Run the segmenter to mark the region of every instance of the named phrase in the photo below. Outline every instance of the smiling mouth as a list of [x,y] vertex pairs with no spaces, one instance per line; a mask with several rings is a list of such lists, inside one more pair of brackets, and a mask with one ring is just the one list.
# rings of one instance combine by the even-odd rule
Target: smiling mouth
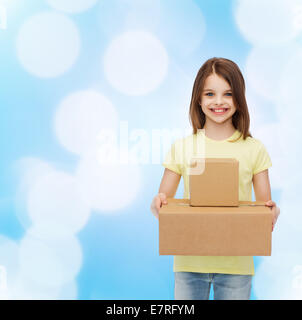
[[210,108],[211,112],[215,113],[213,114],[219,114],[217,115],[224,114],[230,109],[228,108]]

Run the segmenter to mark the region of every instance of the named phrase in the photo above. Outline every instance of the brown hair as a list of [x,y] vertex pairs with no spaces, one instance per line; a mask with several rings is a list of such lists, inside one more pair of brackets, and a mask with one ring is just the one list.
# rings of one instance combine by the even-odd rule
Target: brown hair
[[233,126],[240,132],[240,136],[235,140],[229,142],[235,142],[243,135],[244,141],[248,136],[252,137],[251,133],[249,132],[250,120],[245,94],[245,82],[241,72],[237,64],[228,59],[214,57],[207,60],[201,67],[198,72],[193,87],[189,115],[191,124],[193,128],[193,134],[197,134],[197,129],[203,129],[206,119],[205,115],[200,105],[202,97],[201,98],[206,78],[210,75],[214,73],[224,78],[230,85],[232,92],[233,102],[236,108],[236,112],[233,114],[232,119]]

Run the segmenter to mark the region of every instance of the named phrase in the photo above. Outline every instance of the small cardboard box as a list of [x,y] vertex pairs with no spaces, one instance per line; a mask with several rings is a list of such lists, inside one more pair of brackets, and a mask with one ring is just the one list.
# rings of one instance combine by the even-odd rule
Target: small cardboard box
[[192,158],[190,167],[189,176],[190,204],[192,206],[238,206],[239,202],[239,164],[238,160],[231,158]]
[[163,204],[159,212],[159,255],[189,255],[212,256],[267,256],[271,255],[272,215],[271,209],[265,205],[265,202],[260,202],[240,201],[238,207],[192,207],[189,203],[189,199],[180,199],[168,198],[166,206]]

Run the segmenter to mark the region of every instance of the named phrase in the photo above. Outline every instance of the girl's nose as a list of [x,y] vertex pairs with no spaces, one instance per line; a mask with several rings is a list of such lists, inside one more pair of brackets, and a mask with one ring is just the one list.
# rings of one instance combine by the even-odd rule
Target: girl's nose
[[218,105],[222,104],[223,102],[223,98],[219,96],[217,96],[216,99],[215,103]]

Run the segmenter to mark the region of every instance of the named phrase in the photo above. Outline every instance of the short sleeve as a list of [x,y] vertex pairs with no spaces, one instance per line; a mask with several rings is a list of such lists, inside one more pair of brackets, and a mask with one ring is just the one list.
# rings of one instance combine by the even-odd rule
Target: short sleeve
[[179,153],[177,141],[175,142],[174,142],[170,148],[170,149],[166,154],[162,163],[163,166],[168,169],[180,175],[182,175],[182,166],[179,155],[181,155]]
[[265,170],[272,166],[272,163],[269,155],[265,147],[262,142],[258,140],[259,144],[259,145],[255,154],[254,164],[253,169],[253,175]]

